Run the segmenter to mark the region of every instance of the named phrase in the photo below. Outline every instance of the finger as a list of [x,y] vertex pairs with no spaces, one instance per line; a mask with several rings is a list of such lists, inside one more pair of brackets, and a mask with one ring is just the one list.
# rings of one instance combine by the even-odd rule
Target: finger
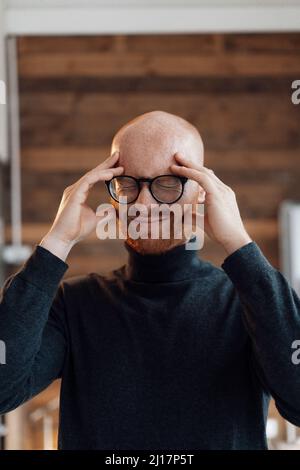
[[115,165],[119,159],[120,155],[120,152],[118,151],[116,151],[111,155],[103,162],[99,165],[100,167],[104,169],[113,167],[113,165]]
[[84,176],[89,175],[87,174],[92,174],[100,169],[109,169],[113,167],[117,162],[119,158],[120,154],[118,151],[116,151],[105,160],[98,165],[94,168],[88,171]]
[[94,184],[100,181],[111,180],[114,176],[118,176],[123,173],[124,169],[123,167],[117,167],[104,170],[99,168],[98,170],[86,175],[79,180],[77,184],[74,188],[74,194],[79,196],[81,202],[85,201],[87,197],[88,193]]
[[[119,157],[119,153],[120,152],[116,151],[109,157],[106,160],[84,174],[74,185],[75,189],[80,186],[87,180],[90,181],[90,184],[97,182],[101,171],[107,169],[111,169],[116,162],[118,161]],[[119,167],[115,167],[113,168],[117,168]]]
[[186,167],[191,168],[197,169],[198,171],[202,171],[209,174],[220,184],[224,184],[215,174],[213,170],[202,165],[196,163],[192,161],[187,157],[181,153],[177,152],[174,156],[177,162]]
[[85,176],[83,179],[88,181],[89,184],[92,185],[99,181],[109,180],[115,176],[118,176],[122,174],[124,170],[124,167],[120,166],[111,168],[104,169],[100,168],[96,169]]
[[90,187],[99,181],[103,181],[108,180],[116,176],[120,175],[124,171],[124,167],[113,167],[115,168],[105,169],[99,168],[92,171],[83,176],[76,184],[76,189],[79,189],[85,186],[89,186]]
[[202,167],[203,169],[203,165],[200,165],[200,163],[197,163],[193,161],[183,154],[178,152],[174,154],[174,157],[176,161],[179,165],[182,165],[189,168],[192,168],[200,170]]
[[105,160],[95,167],[87,172],[84,176],[83,174],[83,178],[88,176],[89,175],[93,175],[94,173],[98,174],[99,170],[103,170],[112,168],[117,162],[119,158],[119,154],[120,155],[118,151],[116,151]]
[[174,165],[171,165],[171,170],[175,173],[193,180],[199,183],[206,192],[207,193],[214,193],[217,189],[217,185],[211,174],[202,172],[198,170],[192,168],[188,168],[184,166]]
[[[214,172],[213,170],[203,166],[203,171],[208,172],[214,179],[217,183],[223,187],[227,186],[226,185]],[[201,170],[202,169],[198,170],[201,171]]]

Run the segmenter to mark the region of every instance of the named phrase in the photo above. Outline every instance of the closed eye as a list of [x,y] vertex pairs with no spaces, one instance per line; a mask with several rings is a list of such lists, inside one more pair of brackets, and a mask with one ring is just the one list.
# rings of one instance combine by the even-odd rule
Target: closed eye
[[174,189],[179,189],[178,187],[178,183],[168,184],[163,183],[165,184],[163,184],[159,182],[158,181],[157,186],[158,186],[162,188],[169,189],[169,188]]

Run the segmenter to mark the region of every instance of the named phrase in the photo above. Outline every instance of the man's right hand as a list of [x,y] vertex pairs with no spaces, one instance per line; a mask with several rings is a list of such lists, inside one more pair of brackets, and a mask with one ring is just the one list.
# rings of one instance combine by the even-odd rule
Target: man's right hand
[[87,237],[96,227],[98,220],[95,212],[86,203],[87,198],[90,190],[96,182],[108,180],[123,173],[124,168],[120,166],[115,166],[119,159],[119,152],[115,152],[110,156],[104,162],[88,172],[76,182],[65,189],[62,198],[56,217],[50,230],[38,245],[43,247],[65,261],[72,247],[79,241]]

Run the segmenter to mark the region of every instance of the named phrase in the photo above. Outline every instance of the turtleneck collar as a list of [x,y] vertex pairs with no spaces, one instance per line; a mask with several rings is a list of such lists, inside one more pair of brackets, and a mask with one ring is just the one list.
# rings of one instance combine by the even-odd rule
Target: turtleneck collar
[[153,283],[158,282],[170,282],[184,280],[193,278],[201,266],[201,263],[206,263],[199,259],[197,250],[190,250],[186,249],[185,244],[178,245],[161,254],[141,254],[136,251],[126,242],[123,244],[128,252],[128,260],[125,269],[125,275],[128,280]]

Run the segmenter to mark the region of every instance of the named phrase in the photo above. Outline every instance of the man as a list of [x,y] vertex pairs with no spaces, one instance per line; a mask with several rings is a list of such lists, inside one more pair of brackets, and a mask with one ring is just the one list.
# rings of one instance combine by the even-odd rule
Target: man
[[[2,413],[12,410],[42,390],[57,378],[62,377],[60,408],[59,449],[188,449],[263,449],[267,448],[265,428],[269,399],[271,394],[282,416],[296,425],[300,425],[300,369],[292,360],[292,343],[300,337],[300,300],[281,273],[270,265],[258,246],[249,236],[242,222],[234,192],[209,169],[203,166],[203,145],[199,133],[193,126],[177,116],[156,111],[138,117],[123,127],[114,138],[110,157],[65,190],[53,225],[21,269],[4,284],[0,306],[1,338],[7,344],[7,364],[1,367],[0,409]],[[95,273],[62,281],[67,268],[66,259],[72,247],[96,229],[98,217],[86,203],[90,188],[99,181],[107,182],[115,207],[120,210],[120,196],[129,196],[128,205],[140,203],[148,208],[161,202],[184,204],[205,203],[206,209],[204,229],[213,240],[223,246],[227,254],[221,269],[199,258],[196,251],[186,249],[187,239],[135,239],[129,236],[125,243],[128,253],[128,263],[105,277]],[[168,174],[168,180],[154,180]]]

